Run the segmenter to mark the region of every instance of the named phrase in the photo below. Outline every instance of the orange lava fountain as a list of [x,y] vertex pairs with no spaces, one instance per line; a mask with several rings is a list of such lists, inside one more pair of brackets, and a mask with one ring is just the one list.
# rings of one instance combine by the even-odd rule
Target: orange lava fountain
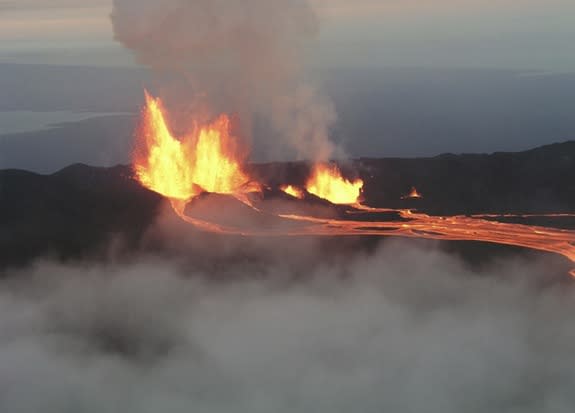
[[423,198],[423,196],[419,193],[415,187],[412,187],[410,193],[402,197],[401,199],[416,199]]
[[284,185],[279,188],[283,191],[283,192],[295,198],[302,199],[305,197],[304,191],[302,189],[292,185]]
[[336,165],[317,164],[314,168],[311,175],[306,185],[306,190],[310,193],[315,195],[320,198],[327,200],[334,204],[353,204],[359,202],[359,200],[363,186],[363,182],[360,178],[353,181],[344,179]]
[[230,135],[230,119],[225,115],[221,115],[213,123],[200,127],[195,125],[191,133],[179,139],[174,138],[167,124],[163,104],[159,98],[153,98],[146,92],[146,105],[143,112],[142,128],[134,158],[134,166],[138,180],[146,187],[168,198],[178,200],[189,200],[204,191],[217,193],[232,194],[259,191],[259,185],[251,181],[242,169],[243,160],[236,138]]

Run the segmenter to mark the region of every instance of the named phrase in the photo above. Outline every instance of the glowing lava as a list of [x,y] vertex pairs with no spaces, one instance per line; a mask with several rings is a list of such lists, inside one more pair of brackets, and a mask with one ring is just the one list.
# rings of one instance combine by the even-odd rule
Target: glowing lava
[[401,199],[416,199],[423,198],[423,196],[419,193],[415,187],[412,187],[410,193],[402,197]]
[[306,190],[310,193],[315,195],[320,198],[327,200],[334,204],[353,204],[359,202],[359,200],[363,186],[363,181],[359,179],[352,181],[344,179],[336,165],[318,164],[314,168],[311,175],[306,184]]
[[283,192],[295,198],[302,199],[305,197],[304,191],[302,189],[292,185],[284,185],[279,188],[283,191]]
[[188,200],[204,191],[225,194],[245,193],[259,190],[259,185],[251,181],[241,168],[244,161],[237,139],[230,134],[230,119],[223,114],[210,124],[200,127],[194,125],[192,132],[180,139],[174,137],[167,124],[163,104],[159,98],[153,98],[146,92],[146,105],[143,112],[142,130],[138,137],[137,147],[134,158],[134,166],[138,180],[146,187],[171,199]]

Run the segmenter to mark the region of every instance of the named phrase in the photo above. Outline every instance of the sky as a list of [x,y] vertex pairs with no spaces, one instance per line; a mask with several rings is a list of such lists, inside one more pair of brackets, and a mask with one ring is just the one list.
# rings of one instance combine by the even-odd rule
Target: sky
[[[445,152],[483,152],[524,150],[546,144],[573,139],[575,94],[575,0],[283,0],[277,4],[311,1],[319,16],[320,28],[318,37],[305,46],[307,64],[313,68],[308,80],[314,90],[297,90],[289,103],[278,106],[288,114],[289,104],[298,104],[305,128],[289,117],[271,116],[276,128],[288,136],[323,136],[343,147],[348,156],[432,156]],[[0,165],[50,172],[74,162],[109,165],[127,162],[128,151],[119,149],[117,135],[131,140],[132,118],[102,117],[95,123],[78,122],[56,130],[45,130],[50,124],[76,121],[68,115],[76,110],[91,114],[136,113],[142,101],[142,88],[154,86],[143,70],[116,68],[136,66],[131,50],[124,49],[114,37],[111,19],[112,0],[0,0],[0,97],[0,109],[6,121],[0,134],[28,130],[44,145],[46,138],[63,139],[68,143],[77,136],[84,136],[84,155],[50,144],[40,159],[29,151],[28,142],[16,136],[0,148]],[[278,159],[278,153],[289,158],[264,127],[254,128],[253,158],[259,160]],[[204,88],[216,85],[236,97],[235,85],[247,85],[236,80],[241,73],[234,65],[230,83],[206,79],[197,82]],[[237,102],[216,89],[207,95],[228,103]],[[243,12],[245,0],[219,0],[229,10],[228,1]],[[187,35],[179,37],[189,40],[199,31],[186,24]],[[263,84],[258,65],[248,65],[258,76],[257,87]],[[257,23],[274,21],[267,13],[265,22],[252,13],[248,16]],[[264,70],[272,81],[276,78],[277,70]],[[146,0],[154,6],[165,4],[165,0]],[[1,63],[33,63],[29,65],[6,65]],[[108,139],[109,145],[104,148],[100,139]],[[275,88],[261,87],[275,95]],[[228,71],[214,71],[216,77]],[[101,155],[90,148],[102,148]],[[140,8],[140,0],[131,3]],[[50,68],[36,64],[53,64]]]
[[[310,46],[311,62],[319,65],[367,67],[372,66],[456,67],[497,68],[562,72],[575,70],[575,26],[572,19],[575,14],[575,2],[571,0],[503,0],[497,1],[455,0],[312,0],[322,20],[322,30],[317,44]],[[0,0],[0,61],[112,65],[128,65],[132,63],[131,56],[114,42],[110,20],[111,0]]]

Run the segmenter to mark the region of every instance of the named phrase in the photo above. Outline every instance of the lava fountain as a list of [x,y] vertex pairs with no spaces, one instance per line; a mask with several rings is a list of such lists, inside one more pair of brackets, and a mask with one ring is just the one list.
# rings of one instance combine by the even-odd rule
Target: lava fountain
[[402,199],[419,199],[424,197],[419,193],[415,187],[412,187],[409,193],[401,198]]
[[364,182],[360,179],[350,181],[342,177],[340,170],[333,164],[316,164],[306,185],[306,190],[310,193],[318,197],[329,201],[334,204],[354,204],[359,202]]
[[230,118],[226,115],[221,115],[213,122],[203,126],[199,126],[192,122],[191,132],[178,139],[171,132],[166,120],[166,113],[161,100],[146,93],[146,104],[143,111],[143,119],[134,154],[134,167],[138,180],[146,187],[172,200],[188,201],[203,192],[209,192],[225,194],[239,194],[261,190],[259,185],[251,180],[241,167],[245,161],[237,138],[230,134]]

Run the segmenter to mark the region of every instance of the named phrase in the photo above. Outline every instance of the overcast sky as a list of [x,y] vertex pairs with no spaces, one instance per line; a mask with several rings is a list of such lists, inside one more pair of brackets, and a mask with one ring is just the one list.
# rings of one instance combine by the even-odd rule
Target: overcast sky
[[[522,70],[575,71],[575,0],[501,0],[497,1],[461,0],[313,0],[322,18],[322,31],[319,43],[310,49],[316,63],[333,66],[394,66],[481,67],[511,68]],[[113,41],[110,20],[111,0],[0,0],[0,61],[68,62],[78,64],[96,63],[110,65],[130,64],[130,55],[120,50]]]

